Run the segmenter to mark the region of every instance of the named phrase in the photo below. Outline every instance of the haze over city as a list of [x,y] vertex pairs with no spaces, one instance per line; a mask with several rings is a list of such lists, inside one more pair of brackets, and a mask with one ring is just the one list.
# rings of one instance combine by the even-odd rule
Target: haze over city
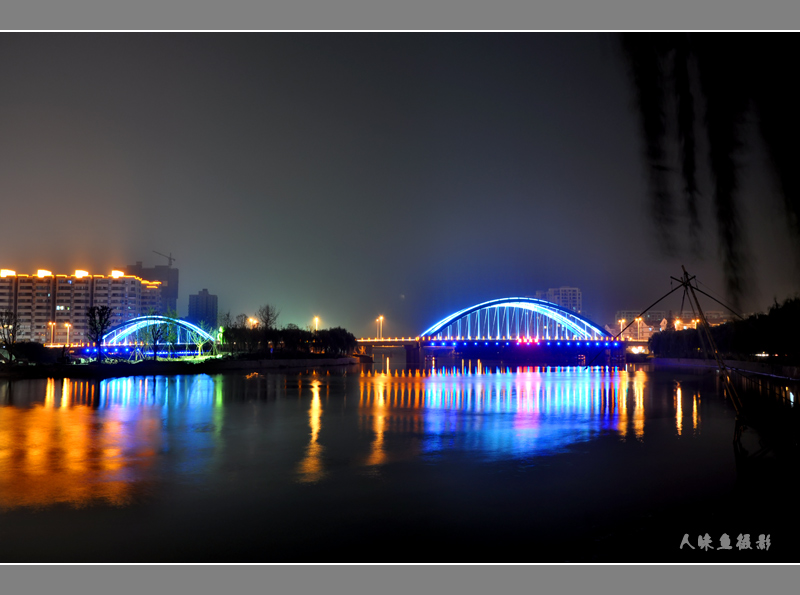
[[[67,275],[80,268],[100,275],[141,260],[148,266],[167,264],[155,251],[173,255],[180,272],[179,314],[186,315],[188,295],[205,288],[219,296],[219,311],[252,314],[265,302],[280,309],[279,324],[309,325],[317,315],[323,326],[342,326],[363,337],[375,333],[375,317],[385,316],[384,336],[412,335],[460,308],[494,298],[531,295],[548,287],[571,286],[583,290],[584,313],[602,324],[612,320],[616,310],[644,308],[667,291],[681,264],[721,296],[724,292],[711,209],[702,212],[704,239],[700,258],[687,253],[668,258],[657,251],[632,88],[616,35],[602,34],[13,34],[0,37],[2,93],[0,97],[0,186],[3,196],[0,266],[28,274],[42,268]],[[741,200],[754,284],[742,304],[744,311],[761,311],[799,290],[779,197],[756,167],[743,182]],[[763,159],[757,151],[745,156],[756,165]],[[680,307],[678,298],[663,309]]]

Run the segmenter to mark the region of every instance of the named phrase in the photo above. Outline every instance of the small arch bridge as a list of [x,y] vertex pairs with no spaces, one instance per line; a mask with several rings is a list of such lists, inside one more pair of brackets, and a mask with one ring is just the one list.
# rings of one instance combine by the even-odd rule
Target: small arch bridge
[[[187,345],[205,342],[216,343],[215,337],[192,323],[186,321],[158,315],[149,315],[132,319],[110,330],[103,336],[102,343],[103,347],[120,347],[138,343],[142,343],[143,334],[150,326],[165,326],[165,332],[162,336],[167,337],[167,330],[177,333],[172,344]],[[158,344],[167,344],[166,338]]]

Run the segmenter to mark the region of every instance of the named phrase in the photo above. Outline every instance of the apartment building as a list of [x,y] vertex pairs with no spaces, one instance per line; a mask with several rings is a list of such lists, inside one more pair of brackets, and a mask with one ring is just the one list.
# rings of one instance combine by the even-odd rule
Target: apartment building
[[152,311],[160,311],[160,283],[148,281],[115,270],[109,275],[92,275],[83,270],[78,270],[72,275],[55,275],[50,271],[39,269],[35,275],[19,274],[9,269],[0,269],[0,310],[14,311],[18,320],[18,340],[60,344],[80,344],[89,342],[87,310],[92,306],[109,306],[112,310],[112,327]]
[[579,314],[583,311],[582,296],[582,292],[579,288],[571,287],[561,287],[557,288],[551,288],[545,291],[543,290],[536,291],[535,298],[548,301],[569,309]]

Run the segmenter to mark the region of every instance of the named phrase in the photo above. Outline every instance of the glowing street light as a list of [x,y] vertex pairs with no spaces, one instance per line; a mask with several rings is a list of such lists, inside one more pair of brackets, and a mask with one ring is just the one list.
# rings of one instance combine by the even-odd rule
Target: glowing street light
[[379,338],[382,338],[382,325],[384,317],[382,315],[378,317],[379,325]]
[[623,329],[623,325],[624,325],[626,321],[625,319],[621,319],[618,321],[620,325],[620,336],[622,333]]
[[315,332],[319,330],[318,329],[319,317],[315,316],[314,319],[315,328]]
[[51,328],[51,347],[54,343],[54,331],[56,323],[51,321],[52,322],[48,322],[48,324]]
[[640,341],[640,326],[642,321],[642,317],[638,317],[635,319],[637,323],[637,341]]
[[252,318],[248,318],[248,322],[250,323],[252,329],[256,328],[259,322],[257,319],[250,317]]
[[70,344],[69,340],[69,336],[71,324],[69,323],[65,323],[65,326],[67,330],[67,336],[66,345],[69,346]]

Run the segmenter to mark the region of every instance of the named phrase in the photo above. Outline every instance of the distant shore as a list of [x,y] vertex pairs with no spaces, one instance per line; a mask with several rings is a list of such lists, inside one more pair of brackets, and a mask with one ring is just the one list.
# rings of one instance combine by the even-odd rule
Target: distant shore
[[[724,360],[725,365],[730,369],[739,370],[755,374],[796,380],[800,379],[800,366],[789,366],[777,364],[732,360]],[[683,358],[663,358],[659,357],[648,360],[655,368],[684,367],[696,367],[717,369],[718,365],[715,360]]]
[[9,366],[0,364],[0,378],[107,378],[133,376],[200,374],[213,374],[231,371],[272,371],[337,366],[349,366],[361,363],[359,357],[319,358],[310,357],[298,359],[261,359],[257,360],[209,359],[201,362],[161,360],[157,361],[148,360],[133,363],[47,364]]

